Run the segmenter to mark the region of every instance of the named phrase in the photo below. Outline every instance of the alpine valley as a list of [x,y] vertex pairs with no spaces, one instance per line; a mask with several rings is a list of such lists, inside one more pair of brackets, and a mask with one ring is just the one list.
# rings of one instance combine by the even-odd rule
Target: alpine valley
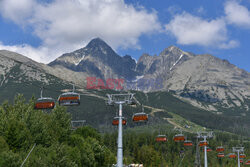
[[[116,114],[116,109],[105,106],[106,93],[115,93],[115,90],[103,90],[85,89],[86,85],[87,77],[95,77],[104,80],[111,78],[124,78],[124,91],[134,92],[136,98],[145,108],[145,112],[150,115],[148,124],[153,126],[156,123],[160,125],[167,124],[171,124],[189,131],[195,131],[206,128],[226,131],[243,135],[250,136],[250,73],[231,64],[227,60],[223,60],[208,54],[199,55],[189,52],[183,51],[175,46],[171,46],[165,49],[157,56],[152,56],[148,54],[143,54],[137,62],[130,55],[119,56],[109,45],[99,38],[95,38],[86,46],[70,53],[65,53],[47,65],[36,62],[20,54],[4,50],[0,50],[0,102],[3,103],[6,99],[12,102],[14,98],[18,93],[23,94],[26,99],[30,99],[33,96],[40,97],[40,87],[44,87],[43,96],[50,96],[56,99],[61,93],[72,89],[72,83],[76,85],[76,91],[81,93],[81,105],[78,107],[67,108],[71,113],[74,120],[84,119],[89,124],[101,129],[105,129],[112,126],[111,121]],[[140,106],[135,107],[125,107],[126,112],[124,112],[125,117],[131,118],[134,112],[140,110]],[[128,126],[134,126],[130,118],[128,120]]]

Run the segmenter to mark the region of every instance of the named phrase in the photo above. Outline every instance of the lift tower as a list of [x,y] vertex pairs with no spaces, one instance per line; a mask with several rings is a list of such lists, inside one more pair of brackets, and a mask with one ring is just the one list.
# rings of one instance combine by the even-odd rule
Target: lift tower
[[195,167],[201,167],[200,157],[199,146],[199,142],[197,137],[196,140],[196,154],[195,163]]
[[[213,132],[197,132],[197,138],[202,138],[205,143],[207,143],[207,139],[214,137],[213,136]],[[207,167],[208,166],[207,159],[207,144],[205,144],[204,147],[204,167]]]
[[240,152],[244,152],[244,147],[234,147],[232,148],[233,152],[236,152],[237,153],[238,161],[238,167],[240,167]]
[[122,134],[122,105],[125,104],[131,104],[134,94],[130,93],[126,94],[107,94],[108,98],[107,105],[119,105],[119,118],[118,131],[117,148],[117,167],[123,167],[123,151]]

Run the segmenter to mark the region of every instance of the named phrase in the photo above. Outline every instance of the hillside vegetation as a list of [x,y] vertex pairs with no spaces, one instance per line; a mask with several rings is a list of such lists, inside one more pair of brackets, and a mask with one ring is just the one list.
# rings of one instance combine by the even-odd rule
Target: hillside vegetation
[[13,105],[5,103],[0,107],[0,166],[5,167],[12,166],[10,167],[20,166],[22,162],[25,158],[33,145],[36,143],[36,146],[30,156],[25,165],[26,166],[42,166],[46,167],[51,166],[62,166],[66,167],[81,166],[95,167],[108,166],[115,162],[115,156],[103,143],[103,139],[99,133],[94,129],[90,127],[85,127],[72,132],[71,127],[71,115],[67,113],[65,108],[57,106],[54,110],[49,113],[38,110],[39,111],[33,109],[34,105],[34,100],[30,100],[27,104],[22,96],[17,96]]
[[[37,144],[24,166],[46,166],[70,167],[74,166],[103,167],[110,166],[116,163],[116,143],[117,137],[116,128],[113,128],[113,132],[106,133],[101,133],[89,126],[85,126],[76,130],[72,131],[70,122],[72,116],[67,112],[65,107],[56,106],[52,111],[33,110],[35,99],[27,101],[20,95],[15,98],[13,104],[6,102],[1,105],[0,110],[0,166],[8,167],[9,166],[20,166],[34,144]],[[147,167],[167,166],[176,167],[181,163],[181,166],[194,166],[196,149],[195,146],[186,149],[181,143],[174,143],[172,139],[177,132],[173,131],[168,123],[159,125],[145,126],[135,126],[126,128],[124,134],[124,164],[137,163],[142,163]],[[215,148],[222,144],[226,149],[226,154],[230,153],[233,146],[242,145],[245,147],[245,153],[250,159],[250,143],[249,139],[227,133],[216,132],[214,138],[209,140],[209,144],[213,151],[208,153],[209,165],[214,167],[221,166],[232,167],[236,166],[236,160],[227,158],[221,159],[216,158]],[[155,138],[159,133],[166,134],[168,138],[168,142],[164,143],[156,143]],[[196,142],[195,135],[190,133],[186,133],[189,139]],[[201,157],[201,165],[203,162],[203,157],[202,150],[200,147]],[[86,108],[83,112],[89,112]]]

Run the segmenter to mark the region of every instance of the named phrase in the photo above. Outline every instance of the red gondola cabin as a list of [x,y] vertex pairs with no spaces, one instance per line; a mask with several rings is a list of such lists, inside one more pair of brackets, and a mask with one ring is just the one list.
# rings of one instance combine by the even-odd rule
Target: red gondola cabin
[[158,135],[155,140],[157,141],[155,142],[166,142],[167,140],[167,139],[166,135]]
[[59,105],[66,106],[75,106],[80,105],[80,95],[78,93],[72,92],[66,92],[68,93],[64,93],[60,95],[58,99]]
[[216,151],[219,152],[223,152],[224,151],[224,147],[220,146],[216,148]]
[[236,158],[238,156],[234,153],[231,153],[227,156],[230,158]]
[[[113,122],[112,120],[112,125],[117,126],[119,125],[119,117],[114,117]],[[122,125],[126,125],[127,124],[127,120],[123,117],[122,118]]]
[[178,134],[174,136],[173,140],[176,142],[184,142],[185,140],[185,136],[182,134]]
[[207,146],[208,146],[208,142],[206,141],[200,141],[199,145],[200,147]]
[[246,158],[246,155],[244,154],[240,154],[239,157],[242,158]]
[[183,145],[186,146],[193,146],[193,145],[192,141],[186,140],[185,140]]
[[143,113],[136,113],[134,114],[132,119],[133,119],[134,122],[147,122],[148,120],[148,114],[141,112]]
[[219,158],[223,158],[225,156],[224,153],[218,153],[217,156]]
[[49,97],[44,97],[37,99],[37,100],[35,104],[35,109],[53,109],[55,107],[55,103],[54,99],[53,99]]

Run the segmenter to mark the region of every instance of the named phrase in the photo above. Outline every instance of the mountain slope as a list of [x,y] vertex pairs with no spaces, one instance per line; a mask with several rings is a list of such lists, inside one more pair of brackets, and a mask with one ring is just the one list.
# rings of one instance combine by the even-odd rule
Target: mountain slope
[[114,52],[111,47],[107,45],[104,41],[99,38],[96,38],[89,42],[89,44],[85,47],[80,49],[73,52],[64,54],[52,62],[47,65],[53,67],[57,66],[58,67],[65,67],[73,71],[78,72],[86,72],[89,76],[94,77],[103,78],[101,79],[108,78],[124,78],[128,80],[132,79],[136,76],[135,68],[136,64],[134,60],[129,56],[121,57]]
[[[241,108],[241,110],[249,111],[250,87],[250,73],[236,67],[225,60],[222,60],[211,55],[194,55],[194,54],[182,51],[178,47],[171,46],[163,51],[159,56],[152,56],[145,54],[141,56],[137,64],[136,69],[143,76],[136,82],[138,90],[147,91],[154,91],[158,90],[167,91],[174,91],[177,97],[188,101],[195,105],[211,111],[219,111],[219,108]],[[154,84],[149,81],[160,81],[160,87],[156,87]]]
[[197,99],[202,102],[219,104],[225,107],[239,107],[244,106],[247,111],[249,107],[247,105],[243,106],[247,98],[248,100],[250,96],[250,74],[243,70],[242,70],[231,64],[228,61],[219,59],[210,55],[197,55],[192,59],[185,62],[179,67],[171,74],[172,76],[168,79],[166,84],[167,88],[181,93],[179,95],[184,97],[188,97]]
[[[1,91],[0,101],[2,102],[5,100],[13,101],[14,96],[19,93],[23,94],[27,98],[31,98],[32,94],[37,97],[40,96],[40,89],[43,85],[45,87],[49,87],[52,89],[55,87],[63,87],[67,85],[70,87],[68,83],[46,72],[43,68],[44,64],[37,63],[19,54],[7,51],[0,51],[0,93]],[[49,91],[44,91],[44,97],[48,92]],[[52,95],[52,97],[57,98],[57,97]],[[56,94],[53,91],[52,94]]]
[[[7,100],[13,101],[14,96],[18,93],[22,93],[28,100],[33,94],[37,98],[40,94],[40,87],[45,86],[44,96],[50,96],[56,99],[66,89],[70,90],[72,82],[77,84],[77,91],[81,94],[82,106],[67,109],[73,114],[73,119],[87,119],[87,122],[96,127],[103,128],[111,127],[111,120],[116,115],[115,110],[105,106],[106,93],[110,92],[115,93],[115,91],[107,90],[85,90],[86,77],[91,76],[95,76],[103,78],[109,78],[124,77],[129,82],[136,84],[138,91],[136,92],[137,100],[150,107],[145,111],[151,115],[150,124],[160,123],[166,123],[170,113],[177,114],[188,120],[200,125],[207,127],[230,131],[243,134],[248,134],[249,128],[249,109],[250,103],[249,92],[250,74],[225,61],[210,55],[196,55],[191,53],[185,52],[174,46],[167,48],[158,56],[151,56],[144,53],[137,63],[129,56],[120,57],[104,42],[100,39],[94,39],[85,47],[74,52],[63,55],[48,65],[35,62],[17,53],[6,51],[0,51],[0,102]],[[127,106],[125,116],[131,118],[134,111],[140,111],[140,108],[135,109]],[[156,81],[161,80],[160,87],[156,88],[152,84],[146,81]],[[164,111],[152,115],[151,107],[154,107]],[[222,123],[218,126],[215,126],[218,119]],[[130,126],[136,126],[129,120]],[[231,125],[231,124],[233,120],[237,120]]]
[[71,78],[71,81],[81,85],[86,84],[86,77],[96,77],[104,79],[111,78],[124,78],[126,82],[123,86],[129,90],[134,89],[142,91],[173,91],[177,97],[190,103],[198,107],[208,110],[218,112],[229,110],[230,111],[236,110],[245,111],[249,111],[250,89],[250,73],[238,68],[226,61],[207,54],[201,55],[196,55],[192,53],[183,51],[175,46],[171,46],[163,50],[159,56],[151,56],[148,54],[143,54],[139,59],[137,63],[129,56],[122,57],[115,53],[104,41],[99,38],[96,38],[89,42],[88,46],[70,53],[66,53],[48,65],[54,69],[54,75],[62,78],[59,74],[60,71],[67,70],[76,76],[75,78]]

